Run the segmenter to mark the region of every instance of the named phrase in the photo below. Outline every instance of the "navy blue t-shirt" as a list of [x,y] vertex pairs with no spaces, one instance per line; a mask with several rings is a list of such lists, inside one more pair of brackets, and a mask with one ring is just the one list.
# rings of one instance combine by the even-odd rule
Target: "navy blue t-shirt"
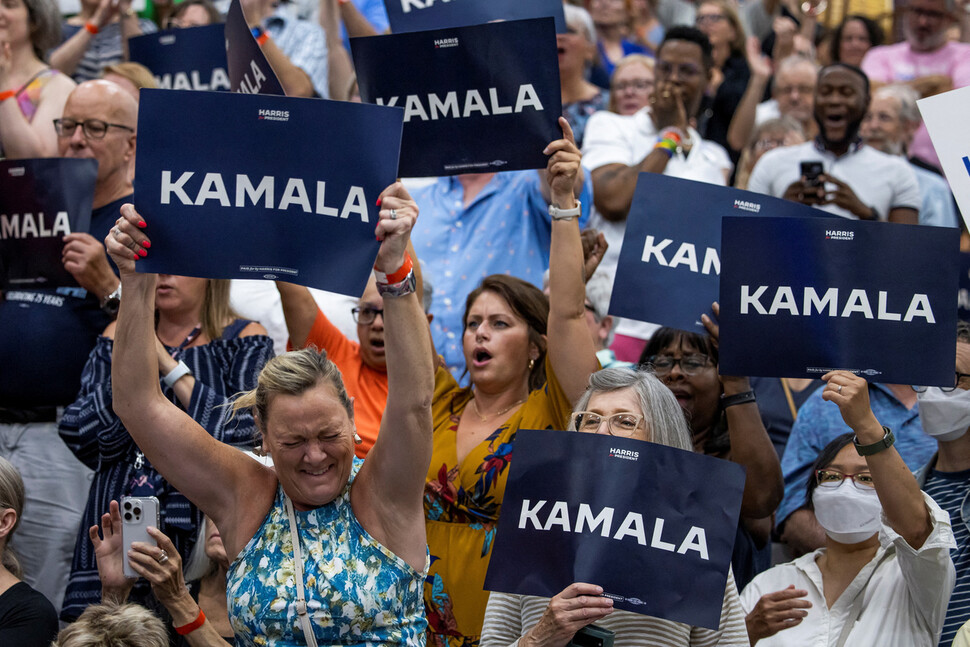
[[[111,320],[101,311],[99,299],[81,287],[41,290],[9,290],[0,301],[0,371],[0,407],[19,409],[47,406],[63,406],[75,401],[80,385],[80,376],[95,341]],[[121,205],[132,200],[129,195],[92,211],[90,233],[98,242],[103,240],[120,215]]]
[[949,647],[960,627],[970,619],[970,529],[967,524],[970,520],[964,519],[962,513],[962,503],[970,492],[970,470],[955,472],[942,472],[932,469],[922,489],[933,498],[941,508],[949,513],[954,536],[957,546],[951,553],[956,572],[955,586],[949,602],[939,645]]

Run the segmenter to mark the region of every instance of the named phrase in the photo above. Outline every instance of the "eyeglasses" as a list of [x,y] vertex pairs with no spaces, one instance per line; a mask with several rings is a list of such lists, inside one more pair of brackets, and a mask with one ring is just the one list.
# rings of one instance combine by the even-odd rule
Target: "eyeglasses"
[[675,70],[678,77],[687,78],[692,78],[701,75],[701,68],[695,64],[689,63],[674,64],[664,61],[659,61],[656,65],[658,75],[667,78],[672,78]]
[[763,139],[759,139],[754,145],[754,150],[766,152],[782,146],[784,146],[784,140],[767,138]]
[[655,85],[654,81],[643,79],[633,79],[635,80],[621,81],[614,84],[614,92],[622,92],[631,89],[643,91],[653,88]]
[[53,120],[54,125],[56,132],[59,137],[69,137],[73,135],[77,127],[80,125],[86,138],[90,139],[99,140],[103,139],[106,135],[110,127],[120,128],[134,133],[134,129],[125,125],[110,123],[96,119],[89,119],[82,122],[68,118]]
[[684,375],[691,376],[695,375],[702,370],[710,365],[710,357],[704,354],[689,354],[678,359],[665,355],[655,355],[648,358],[647,365],[651,368],[658,377],[663,377],[670,373],[675,365],[679,365],[681,371]]
[[875,486],[870,472],[863,472],[855,474],[847,474],[835,469],[828,468],[815,471],[818,487],[833,488],[839,487],[846,478],[849,478],[857,489],[864,490],[872,490]]
[[905,10],[916,18],[924,18],[935,21],[941,21],[949,17],[949,14],[940,11],[921,9],[923,8],[909,8]]
[[809,85],[791,85],[789,86],[779,86],[775,89],[779,95],[789,95],[796,91],[803,96],[809,96],[814,94],[815,88]]
[[611,435],[625,437],[631,437],[641,425],[644,419],[643,415],[637,415],[629,413],[617,413],[607,417],[592,412],[583,411],[572,414],[570,421],[571,428],[577,431],[589,433],[597,433],[603,421],[607,420],[607,427]]
[[356,323],[363,325],[368,325],[374,322],[377,315],[381,315],[383,319],[384,310],[367,306],[360,306],[352,309],[353,318]]
[[[959,385],[961,380],[965,378],[970,379],[970,374],[965,373],[955,372],[954,386],[940,387],[941,392],[953,392]],[[921,393],[925,392],[929,387],[921,385],[913,385],[912,388],[915,392]]]
[[719,14],[705,14],[703,15],[697,15],[695,19],[696,25],[700,26],[706,23],[717,23],[722,21],[726,19],[726,16]]

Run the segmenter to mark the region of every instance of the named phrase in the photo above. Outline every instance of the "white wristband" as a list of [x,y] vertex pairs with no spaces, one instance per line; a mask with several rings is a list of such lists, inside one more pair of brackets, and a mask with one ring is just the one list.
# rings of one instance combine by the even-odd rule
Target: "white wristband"
[[551,204],[549,206],[549,211],[550,215],[553,220],[568,220],[577,217],[581,215],[581,202],[576,199],[576,206],[569,209],[561,209]]
[[180,379],[186,375],[190,375],[191,371],[187,364],[183,361],[180,360],[175,368],[174,368],[162,378],[164,383],[170,388],[174,388],[175,383]]

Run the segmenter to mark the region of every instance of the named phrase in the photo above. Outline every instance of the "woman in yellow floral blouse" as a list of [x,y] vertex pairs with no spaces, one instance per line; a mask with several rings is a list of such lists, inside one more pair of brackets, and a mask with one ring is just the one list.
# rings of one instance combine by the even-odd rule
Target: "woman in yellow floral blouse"
[[[467,297],[464,321],[463,348],[471,386],[462,389],[444,367],[437,370],[432,410],[434,425],[433,453],[425,493],[425,508],[431,564],[424,590],[429,646],[477,645],[488,597],[483,585],[503,496],[517,429],[565,429],[573,402],[584,392],[589,374],[598,368],[584,310],[584,268],[556,260],[582,257],[582,246],[576,217],[552,221],[549,301],[535,286],[513,277],[492,275]],[[547,172],[553,206],[565,211],[579,205],[573,193],[580,172],[580,155],[567,122],[559,119],[565,137],[549,145]]]

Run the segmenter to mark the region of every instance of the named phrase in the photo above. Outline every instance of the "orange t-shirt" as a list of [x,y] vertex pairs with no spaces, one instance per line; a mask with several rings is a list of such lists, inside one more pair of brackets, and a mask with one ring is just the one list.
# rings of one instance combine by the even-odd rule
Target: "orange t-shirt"
[[[348,395],[354,398],[354,416],[357,433],[361,436],[363,442],[355,447],[355,452],[358,457],[363,459],[375,442],[379,431],[383,412],[385,408],[388,392],[387,373],[373,369],[364,363],[359,352],[359,343],[350,340],[328,320],[320,309],[303,347],[313,346],[326,351],[328,358],[335,363],[340,371]],[[288,349],[291,349],[292,339],[288,343]]]

